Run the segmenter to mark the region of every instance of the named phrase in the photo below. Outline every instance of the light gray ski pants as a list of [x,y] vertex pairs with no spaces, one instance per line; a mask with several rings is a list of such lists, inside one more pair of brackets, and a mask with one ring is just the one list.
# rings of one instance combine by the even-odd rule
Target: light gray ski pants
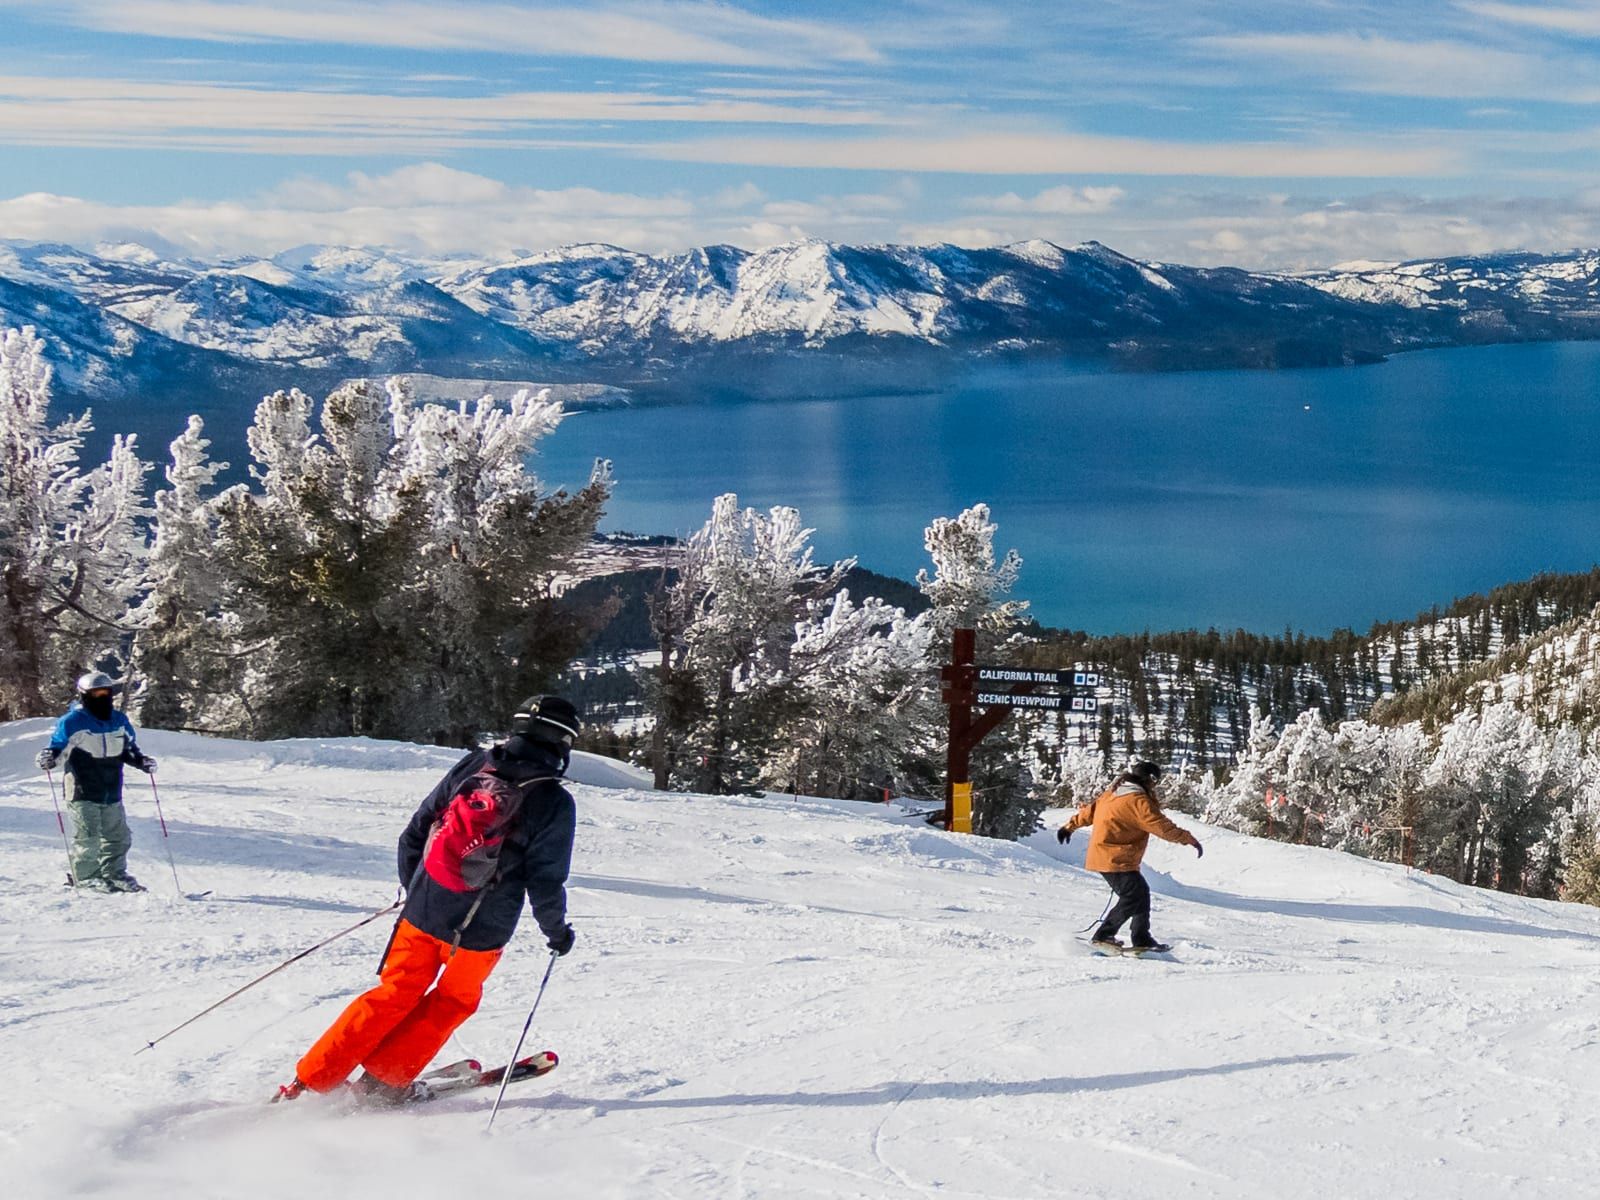
[[102,803],[72,800],[67,803],[74,824],[73,845],[73,868],[79,883],[98,878],[108,881],[125,876],[127,854],[131,844],[131,837],[122,802]]

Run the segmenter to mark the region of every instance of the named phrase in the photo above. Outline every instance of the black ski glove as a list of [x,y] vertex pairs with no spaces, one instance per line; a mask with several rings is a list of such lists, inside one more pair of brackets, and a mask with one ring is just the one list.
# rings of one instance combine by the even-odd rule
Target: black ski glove
[[1064,844],[1070,841],[1071,831],[1065,826],[1058,828],[1057,835],[1058,843]]
[[546,946],[558,956],[564,956],[572,949],[575,941],[575,932],[570,925],[563,925],[560,931],[548,938]]
[[1197,853],[1197,858],[1203,857],[1203,847],[1197,838],[1192,843]]
[[48,771],[52,770],[55,766],[57,762],[57,756],[55,752],[47,748],[39,753],[36,759],[36,764],[41,770]]
[[140,761],[134,764],[135,768],[149,775],[153,776],[156,772],[157,766],[157,762],[155,758],[146,754]]

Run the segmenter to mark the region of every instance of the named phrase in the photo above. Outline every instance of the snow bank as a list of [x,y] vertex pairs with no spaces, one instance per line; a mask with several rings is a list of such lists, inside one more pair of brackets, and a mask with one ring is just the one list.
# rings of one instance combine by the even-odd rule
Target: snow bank
[[[1353,1197],[1587,1194],[1600,1163],[1592,1079],[1600,1066],[1600,912],[1478,892],[1386,865],[1205,830],[1206,858],[1160,843],[1150,853],[1157,933],[1178,943],[1172,962],[1092,958],[1074,935],[1100,912],[1107,890],[1080,866],[1084,838],[994,844],[906,824],[891,807],[784,798],[657,795],[633,769],[582,755],[573,771],[581,815],[570,901],[578,948],[558,963],[532,1039],[563,1056],[556,1074],[510,1092],[492,1140],[480,1136],[490,1098],[472,1094],[411,1112],[347,1115],[312,1100],[274,1109],[259,1104],[350,995],[367,986],[389,928],[383,920],[297,964],[147,1054],[137,1048],[227,992],[393,899],[393,837],[455,752],[360,740],[246,744],[148,732],[183,887],[214,890],[203,902],[176,899],[146,780],[130,774],[128,804],[145,896],[71,895],[48,791],[30,762],[50,726],[38,721],[0,727],[0,1046],[9,1086],[0,1102],[0,1172],[12,1196],[229,1197],[549,1194],[559,1196]],[[445,1057],[502,1058],[520,1028],[546,959],[530,922]]]

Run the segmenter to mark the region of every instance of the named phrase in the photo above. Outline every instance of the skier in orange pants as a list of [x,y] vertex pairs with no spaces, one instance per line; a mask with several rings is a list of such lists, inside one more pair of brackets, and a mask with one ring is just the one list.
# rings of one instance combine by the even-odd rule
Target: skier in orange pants
[[428,1065],[456,1029],[477,1010],[485,982],[504,951],[457,950],[451,957],[449,944],[429,935],[402,919],[383,964],[380,984],[356,999],[298,1063],[295,1074],[305,1087],[322,1093],[344,1082],[358,1065],[380,1084],[404,1088]]
[[377,1100],[400,1101],[456,1029],[476,1011],[485,983],[514,932],[526,897],[553,953],[564,955],[572,948],[575,933],[566,922],[566,892],[576,820],[574,800],[562,785],[579,719],[574,706],[559,697],[533,697],[513,717],[510,737],[503,743],[466,755],[430,793],[399,838],[398,873],[408,892],[376,986],[355,999],[298,1062],[293,1083],[279,1087],[278,1099],[293,1099],[306,1090],[325,1092],[340,1087],[358,1066],[366,1070],[353,1089]]

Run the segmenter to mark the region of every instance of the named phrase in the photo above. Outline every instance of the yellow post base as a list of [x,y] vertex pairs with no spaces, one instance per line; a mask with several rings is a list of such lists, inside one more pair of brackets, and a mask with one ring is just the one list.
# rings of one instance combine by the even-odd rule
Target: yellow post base
[[950,831],[969,834],[972,832],[972,784],[969,782],[951,783],[952,797],[952,818]]

